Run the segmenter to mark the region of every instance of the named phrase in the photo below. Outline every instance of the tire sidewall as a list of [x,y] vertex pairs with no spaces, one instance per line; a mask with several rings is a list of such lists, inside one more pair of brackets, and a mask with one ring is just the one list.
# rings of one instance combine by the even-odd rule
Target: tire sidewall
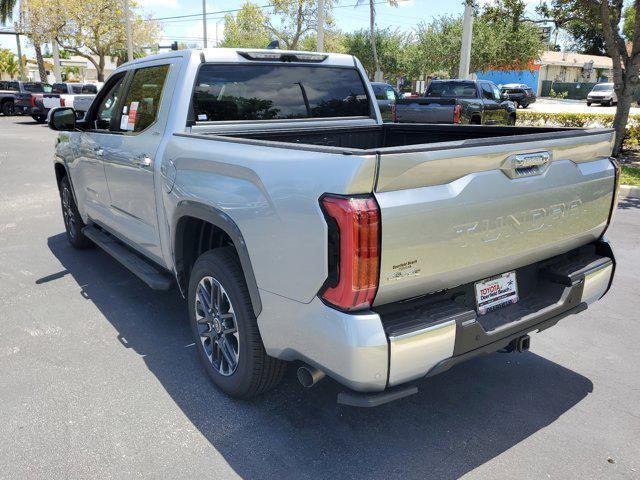
[[[218,387],[231,396],[241,396],[248,391],[251,385],[255,362],[252,345],[254,341],[249,334],[250,322],[256,322],[253,312],[247,301],[246,294],[236,280],[237,275],[222,258],[225,254],[229,255],[227,249],[220,249],[204,253],[196,262],[190,276],[188,298],[189,319],[199,357],[208,375]],[[239,358],[237,367],[235,372],[228,376],[223,376],[213,367],[206,354],[201,342],[196,320],[195,303],[196,289],[200,281],[206,276],[210,276],[216,279],[224,288],[233,306],[236,317],[236,324],[240,340],[239,345]]]

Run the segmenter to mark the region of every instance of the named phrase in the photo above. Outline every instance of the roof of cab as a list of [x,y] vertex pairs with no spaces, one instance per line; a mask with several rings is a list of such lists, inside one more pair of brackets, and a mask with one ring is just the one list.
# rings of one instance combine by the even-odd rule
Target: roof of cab
[[202,56],[205,62],[224,63],[224,62],[237,63],[245,63],[254,61],[242,56],[240,52],[259,53],[278,53],[286,55],[326,55],[326,59],[321,62],[316,63],[302,62],[289,62],[292,63],[339,66],[347,66],[352,67],[356,66],[355,59],[352,55],[332,53],[325,53],[271,49],[209,48],[211,49],[189,49],[173,51],[149,56],[138,59],[122,64],[118,69],[126,69],[134,65],[165,58],[173,58],[180,57],[187,58],[195,55]]

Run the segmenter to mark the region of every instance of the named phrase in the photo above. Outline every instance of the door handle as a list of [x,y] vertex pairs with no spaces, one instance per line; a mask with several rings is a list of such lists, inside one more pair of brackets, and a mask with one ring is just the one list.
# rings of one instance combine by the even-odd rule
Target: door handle
[[136,158],[134,162],[137,166],[142,167],[148,167],[151,165],[152,161],[150,157],[144,154],[137,157]]

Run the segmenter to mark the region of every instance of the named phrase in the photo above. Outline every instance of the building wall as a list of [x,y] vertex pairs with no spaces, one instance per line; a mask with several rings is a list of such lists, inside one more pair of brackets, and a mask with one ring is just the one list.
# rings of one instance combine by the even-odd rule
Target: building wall
[[612,74],[611,70],[605,70],[594,68],[589,71],[583,70],[582,66],[572,66],[546,65],[542,74],[542,80],[549,80],[555,82],[565,82],[569,83],[574,82],[584,82],[595,83],[601,80],[597,74],[600,70],[602,73],[602,77],[612,78]]

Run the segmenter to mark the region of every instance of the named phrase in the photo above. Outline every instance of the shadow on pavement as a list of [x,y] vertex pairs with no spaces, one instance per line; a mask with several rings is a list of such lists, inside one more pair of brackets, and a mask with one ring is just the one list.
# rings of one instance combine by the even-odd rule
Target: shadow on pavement
[[640,208],[640,198],[626,197],[619,201],[618,208],[623,210],[636,209]]
[[[98,249],[78,251],[69,246],[64,233],[48,238],[48,247],[82,289],[82,296],[94,303],[117,330],[123,347],[132,349],[143,358],[148,367],[192,423],[240,476],[246,478],[458,478],[512,447],[551,423],[587,396],[594,387],[589,379],[532,353],[487,355],[459,366],[442,375],[419,383],[420,392],[414,396],[373,409],[358,409],[338,406],[334,400],[341,387],[330,379],[309,390],[301,389],[291,367],[283,384],[273,391],[248,402],[229,399],[212,385],[197,360],[194,348],[184,348],[193,342],[186,316],[186,306],[177,292],[155,292],[131,278],[131,274]],[[45,276],[39,283],[65,275],[64,271]]]

